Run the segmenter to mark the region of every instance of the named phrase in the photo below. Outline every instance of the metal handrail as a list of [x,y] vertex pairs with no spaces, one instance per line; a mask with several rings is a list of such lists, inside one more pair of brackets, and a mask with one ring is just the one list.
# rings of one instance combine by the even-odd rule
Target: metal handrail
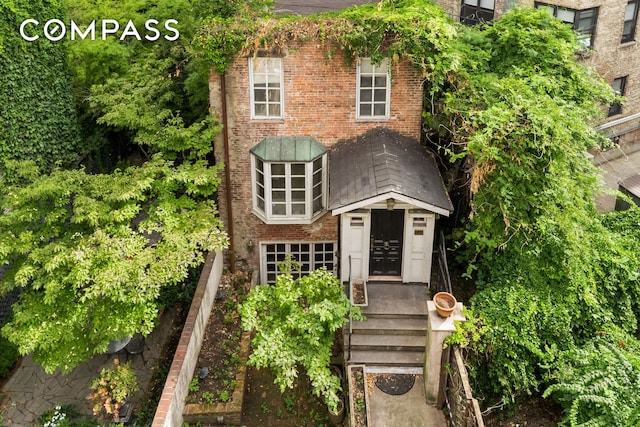
[[[348,277],[349,287],[350,301],[352,305],[354,301],[353,296],[353,286],[351,274],[351,254],[348,257],[349,266],[348,264]],[[351,316],[349,316],[349,325],[348,348],[348,354],[347,363],[351,360],[352,349],[351,348],[351,339],[353,331],[353,321]]]
[[441,276],[444,283],[444,291],[452,294],[452,288],[446,253],[446,241],[443,233],[441,229],[440,231],[438,249],[439,254],[438,261]]

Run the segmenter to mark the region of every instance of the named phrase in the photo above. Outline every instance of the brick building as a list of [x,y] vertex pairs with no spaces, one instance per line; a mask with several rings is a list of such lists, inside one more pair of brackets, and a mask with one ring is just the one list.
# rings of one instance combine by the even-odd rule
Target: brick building
[[302,273],[325,265],[343,279],[395,276],[405,282],[429,283],[435,216],[450,214],[452,207],[433,158],[421,145],[422,79],[417,70],[408,62],[373,64],[367,57],[347,66],[340,54],[330,58],[313,41],[290,44],[285,53],[238,57],[224,76],[211,74],[210,85],[212,107],[225,122],[227,131],[215,145],[217,159],[225,159],[231,179],[230,198],[222,184],[219,195],[220,212],[228,230],[232,224],[234,254],[252,268],[259,269],[261,283],[274,282],[278,262],[291,253],[302,265]]
[[523,0],[436,0],[447,13],[463,22],[471,24],[496,19],[512,7],[516,6],[545,8],[556,17],[566,22],[578,31],[580,40],[589,51],[580,55],[582,63],[595,69],[615,89],[625,97],[624,103],[614,105],[606,111],[607,117],[599,126],[603,133],[617,143],[625,150],[636,150],[636,146],[640,146],[640,45],[635,41],[639,34],[637,27],[640,0],[545,0],[541,1]]
[[[415,272],[410,259],[422,259],[429,269],[434,225],[437,215],[448,215],[452,209],[433,160],[426,152],[412,153],[421,159],[414,172],[424,170],[437,172],[425,178],[427,185],[420,189],[403,168],[412,159],[405,156],[401,164],[393,165],[394,155],[420,144],[422,92],[420,75],[409,63],[373,65],[366,57],[347,67],[340,55],[331,56],[313,42],[292,42],[286,51],[276,54],[260,53],[252,58],[238,57],[224,76],[212,74],[210,81],[211,102],[218,118],[225,118],[226,131],[215,144],[216,157],[226,162],[231,184],[228,198],[224,185],[220,185],[219,204],[222,219],[233,236],[232,253],[243,263],[260,271],[260,282],[273,282],[278,263],[287,252],[303,263],[303,272],[324,265],[345,280],[356,277],[366,279],[370,276],[396,276],[406,282],[429,282],[429,271]],[[542,2],[527,0],[438,0],[441,7],[457,20],[470,24],[496,19],[509,9],[518,5],[544,8],[576,29],[586,49],[580,56],[583,63],[592,67],[626,98],[624,104],[611,106],[599,127],[606,136],[630,149],[640,141],[640,52],[635,40],[640,0],[546,0]],[[373,2],[368,0],[322,2],[311,0],[281,0],[276,3],[276,12],[302,14],[341,9],[352,5]],[[359,151],[364,139],[371,142],[373,152]],[[344,194],[338,195],[339,186],[351,189]],[[364,183],[364,191],[349,182]],[[403,212],[400,218],[384,212]],[[341,164],[342,172],[332,167]],[[411,253],[416,247],[421,253]]]

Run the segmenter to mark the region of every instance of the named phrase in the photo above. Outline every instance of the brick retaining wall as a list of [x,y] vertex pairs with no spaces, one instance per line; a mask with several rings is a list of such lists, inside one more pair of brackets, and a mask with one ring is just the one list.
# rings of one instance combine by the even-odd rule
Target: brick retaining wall
[[203,338],[222,274],[223,264],[223,254],[211,252],[208,256],[203,267],[190,309],[186,319],[171,367],[153,420],[152,427],[168,427],[181,426],[183,421],[183,412],[189,384],[194,372]]

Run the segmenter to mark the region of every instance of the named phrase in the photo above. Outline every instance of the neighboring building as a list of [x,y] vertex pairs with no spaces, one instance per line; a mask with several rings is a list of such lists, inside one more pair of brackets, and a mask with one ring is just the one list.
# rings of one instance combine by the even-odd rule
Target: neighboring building
[[[260,52],[256,56],[237,58],[224,77],[213,74],[210,80],[212,106],[220,118],[226,110],[229,152],[225,154],[224,141],[215,141],[216,158],[223,160],[227,154],[231,183],[231,198],[235,255],[260,272],[260,283],[274,283],[279,262],[289,253],[302,265],[302,273],[325,265],[343,280],[392,277],[403,282],[430,283],[435,222],[438,215],[448,215],[453,209],[432,155],[421,145],[422,77],[410,62],[372,64],[367,57],[347,67],[339,54],[330,58],[312,42],[293,42],[280,54]],[[229,227],[229,212],[225,186],[221,184],[219,194],[220,215]]]
[[612,105],[607,112],[607,117],[599,126],[603,133],[621,146],[622,150],[633,151],[640,149],[640,45],[635,41],[640,35],[638,24],[640,0],[546,0],[542,1],[520,0],[436,0],[447,13],[465,23],[472,24],[490,21],[498,18],[509,9],[516,6],[523,6],[544,8],[558,18],[566,22],[580,33],[579,39],[589,51],[581,55],[582,63],[595,69],[618,92],[625,97],[625,103]]

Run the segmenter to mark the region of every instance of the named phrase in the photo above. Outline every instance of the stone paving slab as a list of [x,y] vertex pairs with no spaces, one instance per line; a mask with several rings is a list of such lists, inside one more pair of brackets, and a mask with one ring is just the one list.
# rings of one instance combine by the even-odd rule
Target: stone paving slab
[[[424,379],[422,374],[415,373],[419,371],[397,370],[390,368],[383,370],[365,367],[365,376],[367,407],[368,427],[448,427],[444,413],[436,408],[426,403]],[[400,372],[404,373],[414,372],[415,376],[415,384],[407,393],[400,395],[391,395],[384,392],[375,385],[375,375],[381,375],[385,372],[389,373]]]
[[[2,427],[29,427],[38,421],[44,412],[58,405],[73,405],[75,410],[82,414],[91,415],[91,409],[86,397],[91,392],[90,385],[93,379],[98,376],[102,369],[113,366],[113,361],[117,356],[123,363],[128,359],[125,351],[111,355],[97,355],[87,362],[81,364],[65,376],[58,370],[52,374],[48,374],[29,356],[24,357],[19,366],[1,389],[8,397],[2,418]],[[170,337],[176,315],[175,310],[167,310],[161,318],[159,326],[146,339],[147,347],[144,354],[146,366],[139,355],[130,355],[131,366],[136,373],[140,390],[133,397],[134,407],[139,408],[146,389],[150,383],[154,370],[158,366],[163,349]]]
[[[617,190],[619,182],[630,177],[640,173],[640,151],[630,152],[625,153],[621,151],[612,150],[613,153],[599,154],[594,158],[594,162],[603,172],[603,185],[605,189],[612,190]],[[596,203],[600,212],[608,211],[614,209],[616,199],[613,195],[603,192],[597,196]],[[640,150],[640,141],[636,148]],[[611,157],[617,153],[617,157]]]

